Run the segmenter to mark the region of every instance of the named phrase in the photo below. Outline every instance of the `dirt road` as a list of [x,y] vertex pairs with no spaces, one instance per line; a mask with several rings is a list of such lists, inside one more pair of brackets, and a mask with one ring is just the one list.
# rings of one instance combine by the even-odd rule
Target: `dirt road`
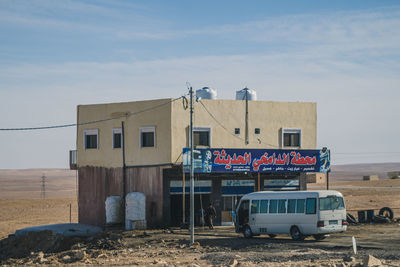
[[[292,241],[288,236],[280,235],[273,239],[263,236],[245,239],[240,235],[235,233],[233,227],[218,227],[213,231],[196,228],[195,243],[194,247],[189,245],[189,235],[188,230],[175,229],[169,230],[135,231],[108,231],[94,238],[82,239],[77,238],[55,242],[53,235],[35,235],[20,240],[9,238],[1,241],[0,246],[2,253],[0,257],[1,264],[18,264],[22,265],[39,263],[54,264],[137,265],[174,266],[205,266],[210,265],[219,266],[357,266],[362,263],[364,256],[371,255],[381,260],[382,264],[390,266],[400,266],[400,227],[399,223],[371,225],[350,226],[347,232],[333,235],[322,241],[315,241],[311,238],[301,241]],[[352,235],[356,238],[358,252],[353,256]],[[41,239],[45,240],[46,247],[40,247]],[[29,245],[32,240],[36,240],[31,249]],[[19,242],[19,248],[14,247],[15,242]],[[48,247],[49,242],[53,245]]]

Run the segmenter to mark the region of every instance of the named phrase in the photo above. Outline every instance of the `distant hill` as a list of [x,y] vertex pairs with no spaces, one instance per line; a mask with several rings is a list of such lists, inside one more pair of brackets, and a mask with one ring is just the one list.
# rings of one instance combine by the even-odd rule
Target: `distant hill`
[[46,198],[69,198],[76,197],[77,193],[76,192],[77,182],[76,175],[76,171],[65,169],[20,169],[16,170],[0,170],[0,199],[20,199],[41,198],[42,181],[42,177],[44,174],[46,183],[45,182]]
[[[51,198],[73,198],[77,196],[77,175],[76,171],[65,169],[23,169],[19,170],[0,170],[0,199],[41,198],[41,176],[46,175],[46,197]],[[382,179],[388,179],[387,172],[394,171],[400,171],[400,162],[398,163],[387,163],[365,164],[332,165],[332,170],[330,174],[330,181],[360,181],[364,175],[378,175]]]
[[400,162],[398,163],[375,163],[359,164],[337,165],[332,165],[331,170],[330,177],[329,175],[331,181],[343,181],[362,180],[364,175],[377,175],[381,179],[388,179],[387,172],[394,171],[400,171]]

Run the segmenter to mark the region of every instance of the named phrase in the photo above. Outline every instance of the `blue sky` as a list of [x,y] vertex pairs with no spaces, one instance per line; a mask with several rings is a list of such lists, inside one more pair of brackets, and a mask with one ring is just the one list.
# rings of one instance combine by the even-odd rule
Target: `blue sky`
[[[400,95],[400,4],[396,1],[150,1],[14,1],[0,0],[0,128],[33,126],[72,123],[76,121],[76,105],[81,104],[139,100],[180,96],[185,92],[187,80],[196,88],[210,86],[217,89],[219,99],[233,99],[235,91],[247,86],[257,91],[259,100],[286,101],[316,101],[318,106],[318,145],[332,148],[334,164],[362,162],[400,162],[399,121],[397,117]],[[68,167],[68,149],[75,149],[75,128],[32,132],[0,132],[0,168]]]

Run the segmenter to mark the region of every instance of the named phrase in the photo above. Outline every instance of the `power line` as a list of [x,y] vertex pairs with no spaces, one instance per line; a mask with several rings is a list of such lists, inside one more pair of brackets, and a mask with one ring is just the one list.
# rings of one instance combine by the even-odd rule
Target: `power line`
[[177,98],[176,98],[164,103],[150,107],[146,109],[140,110],[141,111],[127,113],[118,117],[108,118],[92,121],[79,123],[69,124],[58,125],[48,126],[32,127],[10,128],[0,128],[0,131],[19,131],[40,130],[49,129],[62,128],[71,127],[85,125],[98,123],[122,118],[140,114],[141,113],[149,111],[163,106],[173,102],[182,98],[184,97],[182,96]]
[[380,154],[400,154],[400,150],[399,152],[339,152],[334,154],[347,155],[364,155],[369,154],[367,155]]

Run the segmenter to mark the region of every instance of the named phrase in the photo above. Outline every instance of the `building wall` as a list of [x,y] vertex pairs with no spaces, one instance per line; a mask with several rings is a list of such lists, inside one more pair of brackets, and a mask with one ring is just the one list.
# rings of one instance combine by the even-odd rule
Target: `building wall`
[[363,180],[368,181],[370,181],[379,180],[379,179],[378,175],[366,175],[368,176],[363,176]]
[[[79,170],[79,195],[78,199],[79,205],[79,223],[101,226],[105,226],[105,201],[108,196],[123,195],[123,177],[122,168],[86,167],[81,167]],[[164,225],[163,218],[163,198],[162,189],[163,169],[166,167],[144,167],[140,168],[128,168],[126,171],[126,192],[142,192],[146,197],[146,218],[148,226],[152,227],[156,227]]]
[[[231,148],[282,148],[281,136],[282,134],[282,128],[290,128],[301,129],[302,132],[301,149],[316,149],[316,136],[317,132],[316,128],[317,120],[316,103],[286,102],[248,101],[248,118],[249,144],[245,146],[245,101],[233,100],[201,100],[204,106],[200,102],[195,102],[194,113],[194,127],[211,127],[211,147],[218,148],[222,147]],[[189,147],[188,128],[190,118],[188,110],[185,110],[180,102],[174,102],[172,105],[172,159],[181,161],[181,157],[182,147]],[[234,132],[234,128],[240,128],[240,134],[235,136]],[[253,130],[260,127],[260,134],[256,135]],[[206,109],[213,115],[218,122],[215,121],[206,110]],[[220,122],[225,128],[221,127]]]
[[[77,128],[77,140],[78,166],[122,167],[122,149],[112,149],[112,128],[121,128],[121,121],[125,120],[125,135],[126,165],[130,166],[157,164],[178,163],[182,161],[181,155],[183,147],[189,147],[189,125],[190,117],[189,110],[184,108],[181,101],[175,101],[164,106],[122,119],[118,119],[87,125],[82,125]],[[290,128],[301,129],[301,149],[316,149],[316,103],[284,102],[250,101],[248,106],[249,144],[245,146],[245,101],[235,100],[201,100],[201,102],[195,102],[194,127],[211,127],[211,147],[244,148],[282,148],[282,128]],[[78,106],[78,123],[120,116],[124,114],[145,109],[171,101],[171,99],[107,104],[85,105]],[[140,147],[140,139],[139,128],[146,126],[156,126],[156,147]],[[99,149],[84,149],[84,129],[98,129]],[[234,135],[234,128],[240,128],[240,135]],[[260,128],[260,134],[254,134],[255,128]],[[217,121],[212,118],[206,109],[212,114]]]
[[307,183],[325,184],[326,182],[326,173],[308,173],[307,176]]
[[[121,128],[121,121],[125,121],[125,143],[126,165],[142,165],[171,163],[171,105],[168,104],[161,107],[122,119],[118,119],[86,125],[77,126],[77,156],[78,167],[89,166],[114,167],[122,167],[122,148],[113,149],[112,145],[112,128]],[[156,100],[133,102],[105,104],[87,105],[82,105],[78,106],[78,123],[80,123],[108,118],[117,117],[127,113],[134,112],[142,110],[171,101],[171,99]],[[155,147],[140,147],[140,128],[146,126],[155,126],[156,138],[156,143]],[[84,129],[98,129],[98,149],[84,149]]]

